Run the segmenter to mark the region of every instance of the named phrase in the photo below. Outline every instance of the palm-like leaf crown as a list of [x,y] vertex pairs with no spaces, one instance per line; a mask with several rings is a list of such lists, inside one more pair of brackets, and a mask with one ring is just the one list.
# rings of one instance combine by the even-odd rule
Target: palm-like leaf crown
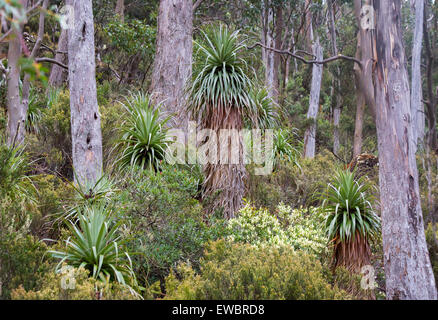
[[232,108],[237,108],[242,115],[249,114],[251,119],[255,119],[253,112],[254,108],[249,92],[252,86],[252,83],[246,73],[248,69],[245,60],[239,57],[239,53],[244,47],[243,42],[239,42],[238,31],[230,32],[228,28],[221,25],[219,28],[211,28],[203,32],[204,38],[203,42],[195,42],[198,58],[194,70],[199,70],[194,72],[194,79],[188,90],[188,110],[201,119],[205,119],[213,107],[218,114],[228,114],[227,109]]
[[363,178],[355,179],[355,173],[351,172],[348,170],[339,171],[336,176],[333,183],[329,184],[327,191],[324,197],[323,207],[327,215],[326,220],[326,231],[330,240],[343,242],[353,239],[357,234],[367,239],[374,236],[380,231],[380,218],[374,211],[370,202],[371,198],[368,193],[370,186]]
[[129,254],[124,248],[124,242],[119,234],[120,221],[115,223],[105,207],[102,206],[84,207],[77,215],[78,220],[78,224],[74,221],[69,221],[68,226],[71,232],[72,236],[66,240],[66,246],[64,250],[56,251],[49,251],[54,258],[61,259],[57,267],[58,272],[63,263],[79,268],[83,267],[91,272],[92,276],[105,282],[110,281],[116,281],[125,285],[129,283],[128,278],[132,284],[136,285],[135,275],[132,270],[132,262]]
[[121,128],[122,136],[117,145],[122,151],[121,156],[117,162],[124,168],[138,166],[145,168],[158,170],[161,159],[162,161],[165,157],[165,153],[170,142],[170,138],[167,135],[167,129],[166,124],[170,119],[170,117],[162,117],[160,110],[160,106],[155,106],[149,96],[140,93],[134,94],[123,104],[128,114],[127,119]]

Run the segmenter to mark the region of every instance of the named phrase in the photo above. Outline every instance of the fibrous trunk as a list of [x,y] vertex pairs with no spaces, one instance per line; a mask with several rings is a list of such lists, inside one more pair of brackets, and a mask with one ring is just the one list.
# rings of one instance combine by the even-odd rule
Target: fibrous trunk
[[[239,133],[242,128],[242,117],[240,111],[236,108],[211,108],[210,113],[206,117],[202,124],[203,128],[211,129],[215,132],[217,139],[217,159],[216,163],[207,163],[204,167],[204,171],[206,179],[204,183],[203,198],[209,202],[212,210],[223,209],[223,214],[225,219],[230,219],[235,217],[235,213],[242,207],[242,201],[244,194],[244,181],[246,177],[246,172],[243,157],[243,144],[242,137]],[[230,138],[226,134],[227,132],[231,133]],[[222,140],[221,137],[227,137]]]

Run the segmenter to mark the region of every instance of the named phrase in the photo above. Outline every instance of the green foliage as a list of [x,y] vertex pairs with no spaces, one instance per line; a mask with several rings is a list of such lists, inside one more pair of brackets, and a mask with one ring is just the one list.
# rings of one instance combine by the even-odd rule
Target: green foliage
[[205,256],[201,260],[201,269],[198,275],[188,264],[179,265],[180,281],[173,271],[166,280],[166,299],[209,299],[245,300],[278,299],[282,300],[327,299],[345,299],[349,296],[343,291],[331,286],[324,275],[324,269],[316,259],[303,253],[296,252],[289,247],[255,247],[248,244],[240,244],[232,243],[221,240],[210,244],[206,249]]
[[45,244],[32,236],[28,235],[24,236],[18,236],[14,233],[10,233],[6,234],[1,231],[0,240],[0,299],[10,299],[11,290],[21,285],[27,290],[35,289],[38,286],[40,278],[50,267],[44,258],[47,248]]
[[94,278],[89,276],[89,271],[83,268],[69,268],[64,265],[62,272],[56,273],[52,271],[46,273],[42,279],[40,287],[36,290],[29,290],[21,286],[12,292],[12,299],[15,300],[137,300],[142,298],[139,295],[120,283],[103,283]]
[[222,25],[218,28],[210,28],[203,32],[204,38],[204,42],[195,41],[198,58],[194,68],[194,79],[189,89],[188,108],[195,116],[204,119],[211,108],[217,108],[218,114],[225,108],[233,107],[239,109],[242,114],[249,114],[248,118],[253,120],[255,112],[254,105],[251,101],[249,91],[252,86],[251,82],[247,75],[247,66],[245,61],[239,56],[239,52],[244,48],[243,42],[239,42],[238,31],[232,32],[226,27]]
[[325,201],[324,204],[324,211],[327,215],[325,226],[329,239],[334,239],[342,241],[340,242],[348,241],[355,238],[359,234],[365,238],[372,238],[378,234],[380,230],[380,219],[374,211],[371,204],[369,195],[367,193],[371,186],[362,178],[355,180],[354,173],[349,170],[339,171],[323,196]]
[[40,238],[52,238],[56,236],[59,230],[54,227],[55,217],[59,215],[64,210],[65,200],[70,198],[73,192],[71,186],[60,178],[54,175],[49,175],[42,174],[33,176],[32,180],[37,191],[36,196],[37,211],[32,216],[32,221],[30,227],[31,234],[38,236]]
[[[268,95],[268,91],[265,87],[257,88],[254,85],[250,92],[251,101],[255,104],[255,110],[257,110],[258,118],[257,120],[258,128],[262,129],[272,129],[279,124],[279,117],[280,109],[273,99]],[[247,126],[251,127],[251,121]],[[247,120],[248,123],[248,119],[244,119]]]
[[438,223],[435,223],[435,227],[431,222],[427,226],[425,233],[426,235],[426,239],[428,246],[429,253],[432,266],[435,278],[435,281],[438,285],[438,230]]
[[160,106],[154,106],[151,98],[147,95],[139,93],[131,95],[124,105],[127,112],[127,119],[121,128],[122,136],[117,146],[121,153],[118,163],[122,168],[132,168],[136,166],[153,170],[158,170],[160,166],[160,162],[165,158],[165,153],[170,140],[167,136],[167,131],[166,124],[171,117],[163,118],[160,112]]
[[295,164],[299,167],[299,158],[301,158],[301,154],[300,150],[302,146],[302,142],[297,142],[298,140],[297,138],[298,136],[295,130],[290,131],[285,129],[279,129],[274,131],[273,149],[274,159],[274,164],[277,164],[278,160],[284,160]]
[[44,168],[44,172],[57,173],[69,178],[73,177],[71,158],[72,149],[71,142],[71,132],[70,109],[69,93],[65,90],[55,89],[50,89],[47,97],[43,97],[39,96],[39,98],[45,106],[40,108],[41,114],[38,127],[38,131],[35,136],[28,136],[29,143],[27,149],[31,155],[38,163],[38,167]]
[[320,205],[320,199],[314,196],[324,191],[331,178],[326,172],[335,172],[339,165],[335,157],[329,152],[324,150],[313,159],[300,159],[299,166],[294,163],[290,162],[279,161],[273,173],[267,176],[256,176],[251,166],[248,166],[250,176],[248,182],[248,191],[246,196],[256,207],[266,207],[272,212],[276,209],[277,205],[282,202],[287,205],[296,208],[318,206]]
[[100,280],[104,282],[116,281],[124,285],[129,284],[136,286],[136,279],[132,269],[132,264],[130,256],[125,247],[125,241],[121,239],[119,232],[121,221],[114,223],[112,213],[102,206],[86,207],[77,215],[79,225],[70,220],[68,226],[72,235],[66,242],[66,248],[62,251],[49,251],[54,258],[61,259],[57,266],[58,272],[63,262],[78,268],[83,267],[91,272],[92,277]]
[[74,198],[69,201],[66,212],[62,214],[60,218],[64,220],[76,220],[79,213],[85,208],[90,208],[94,206],[100,206],[104,207],[113,202],[113,198],[118,191],[113,181],[105,175],[102,175],[96,182],[86,181],[81,182],[77,178],[75,183],[68,182],[75,191]]
[[164,165],[159,173],[147,170],[138,170],[126,177],[119,207],[129,224],[128,236],[134,240],[130,244],[132,250],[140,254],[133,256],[133,264],[141,282],[146,284],[165,279],[170,269],[180,261],[189,260],[195,265],[201,255],[204,244],[209,240],[219,238],[222,233],[224,222],[210,217],[205,222],[202,216],[202,208],[196,198],[199,188],[199,177],[193,171],[186,167],[180,168]]
[[148,56],[153,57],[155,50],[156,27],[149,26],[146,22],[136,19],[131,19],[123,24],[117,16],[109,22],[104,28],[105,33],[109,38],[112,45],[118,50],[122,50],[130,55],[138,54],[139,53],[146,57]]
[[0,196],[9,196],[13,199],[19,198],[20,199],[26,199],[32,202],[34,189],[31,181],[27,174],[30,170],[27,156],[24,152],[23,146],[9,146],[4,143],[0,142]]

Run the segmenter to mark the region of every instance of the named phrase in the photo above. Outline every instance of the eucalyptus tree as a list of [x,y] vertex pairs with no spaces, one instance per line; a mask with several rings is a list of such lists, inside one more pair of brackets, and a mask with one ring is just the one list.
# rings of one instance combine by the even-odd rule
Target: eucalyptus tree
[[156,53],[153,68],[150,91],[155,97],[156,102],[163,103],[167,112],[176,114],[174,127],[182,126],[182,129],[186,128],[188,118],[183,108],[185,98],[184,94],[184,90],[186,83],[190,78],[192,70],[192,52],[193,12],[193,0],[161,0],[158,15],[158,28],[156,42]]
[[389,0],[387,1],[374,1],[373,7],[377,16],[376,31],[376,51],[377,59],[373,76],[375,87],[376,122],[379,152],[380,197],[381,201],[382,231],[384,262],[386,281],[386,294],[388,299],[437,299],[437,293],[431,264],[426,243],[419,187],[419,179],[416,161],[411,115],[410,94],[406,59],[401,26],[401,0]]
[[94,182],[98,180],[102,173],[102,145],[101,122],[97,100],[95,72],[96,65],[95,60],[94,31],[92,4],[92,0],[70,0],[69,3],[73,6],[74,18],[71,26],[68,30],[68,62],[70,97],[70,103],[71,123],[73,166],[76,173],[76,179],[82,182]]

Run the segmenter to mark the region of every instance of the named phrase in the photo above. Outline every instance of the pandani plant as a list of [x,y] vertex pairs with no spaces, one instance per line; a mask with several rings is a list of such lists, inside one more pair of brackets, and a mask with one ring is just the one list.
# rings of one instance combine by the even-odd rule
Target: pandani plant
[[355,178],[355,172],[348,169],[337,172],[333,182],[329,184],[327,190],[323,195],[323,205],[322,207],[326,214],[325,227],[328,237],[333,248],[332,266],[335,270],[338,266],[342,266],[350,271],[356,273],[360,272],[362,267],[371,263],[371,254],[370,241],[378,235],[380,231],[380,218],[375,212],[371,204],[372,198],[369,192],[371,185],[366,181],[366,177]]
[[[244,118],[257,120],[257,111],[250,95],[252,84],[247,74],[248,68],[244,59],[239,55],[244,47],[244,43],[240,41],[238,31],[231,31],[221,24],[219,27],[209,28],[202,32],[203,41],[195,41],[197,61],[194,68],[193,80],[190,84],[188,90],[187,108],[191,115],[196,118],[202,129],[213,129],[218,138],[221,129],[233,129],[239,131],[244,127]],[[223,210],[223,214],[226,219],[234,218],[235,212],[241,208],[244,191],[244,182],[246,174],[243,158],[243,143],[241,135],[239,141],[239,163],[229,163],[222,161],[219,152],[216,163],[208,163],[203,167],[205,178],[203,189],[203,198],[210,200],[211,210]],[[231,147],[224,151],[219,144],[217,149],[224,157],[224,153],[228,152],[228,159],[231,159]]]

